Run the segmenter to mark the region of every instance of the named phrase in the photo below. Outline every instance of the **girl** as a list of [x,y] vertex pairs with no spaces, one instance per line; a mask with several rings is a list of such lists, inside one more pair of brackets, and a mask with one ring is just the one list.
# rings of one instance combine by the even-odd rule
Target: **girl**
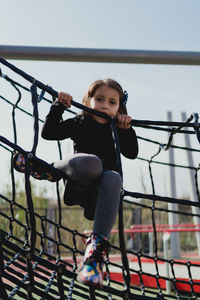
[[[42,138],[49,140],[61,140],[67,138],[71,138],[74,143],[74,155],[66,159],[53,163],[54,167],[65,173],[71,179],[65,183],[64,202],[68,205],[79,205],[83,207],[85,217],[90,220],[94,220],[93,227],[93,232],[87,241],[87,246],[82,266],[78,273],[77,280],[81,282],[101,288],[103,284],[103,276],[102,269],[103,257],[108,247],[108,239],[118,211],[120,200],[120,194],[122,187],[122,180],[117,168],[117,161],[111,128],[107,120],[94,114],[85,112],[73,118],[61,121],[61,117],[65,109],[71,107],[72,96],[64,92],[60,92],[57,99],[52,105],[50,111],[45,120],[42,130]],[[126,105],[127,97],[127,93],[123,91],[119,83],[111,79],[97,80],[91,84],[81,103],[86,106],[100,112],[105,113],[112,118],[117,117],[117,129],[121,153],[126,157],[130,159],[136,158],[138,153],[138,145],[135,132],[131,126],[131,117],[127,115]],[[37,178],[41,177],[37,170],[33,170],[32,175]],[[17,163],[20,163],[20,159],[16,159]]]

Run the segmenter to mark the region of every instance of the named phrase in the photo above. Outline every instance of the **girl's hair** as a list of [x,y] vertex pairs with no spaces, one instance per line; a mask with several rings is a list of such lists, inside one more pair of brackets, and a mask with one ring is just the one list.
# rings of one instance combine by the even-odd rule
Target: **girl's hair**
[[[94,95],[97,89],[103,86],[104,86],[115,89],[119,94],[120,98],[120,103],[121,105],[121,100],[122,100],[124,96],[124,92],[120,84],[114,80],[112,79],[106,79],[102,80],[98,80],[94,82],[89,86],[88,90],[84,96],[82,102],[82,104],[88,107],[90,107],[90,101],[91,99]],[[127,111],[126,106],[122,106],[120,105],[119,110],[120,114],[126,114],[127,116]],[[83,114],[86,114],[85,110],[84,112],[83,110]]]

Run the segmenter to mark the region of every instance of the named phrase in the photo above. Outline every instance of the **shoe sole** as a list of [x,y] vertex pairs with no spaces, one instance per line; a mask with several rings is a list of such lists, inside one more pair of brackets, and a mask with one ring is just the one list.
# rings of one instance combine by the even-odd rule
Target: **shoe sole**
[[80,278],[79,277],[77,274],[76,280],[81,283],[90,287],[94,287],[94,288],[102,290],[103,289],[103,285],[92,282],[88,280],[84,280]]

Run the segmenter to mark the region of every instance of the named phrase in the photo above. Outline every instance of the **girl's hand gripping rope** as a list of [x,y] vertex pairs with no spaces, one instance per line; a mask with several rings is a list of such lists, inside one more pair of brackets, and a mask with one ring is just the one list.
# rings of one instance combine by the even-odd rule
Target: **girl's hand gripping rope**
[[58,99],[57,101],[63,104],[65,107],[70,108],[72,99],[74,98],[69,94],[65,92],[61,92],[59,93],[58,94]]
[[120,128],[125,129],[129,129],[131,126],[131,117],[127,115],[119,114],[118,113],[117,118],[118,119],[117,126]]

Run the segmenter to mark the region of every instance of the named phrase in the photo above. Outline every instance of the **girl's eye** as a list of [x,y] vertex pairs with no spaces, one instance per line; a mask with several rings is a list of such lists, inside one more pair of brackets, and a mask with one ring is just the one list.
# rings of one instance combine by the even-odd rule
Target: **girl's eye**
[[100,102],[102,99],[103,98],[96,98],[96,100]]
[[114,101],[110,101],[111,106],[112,105],[115,105],[117,103]]

